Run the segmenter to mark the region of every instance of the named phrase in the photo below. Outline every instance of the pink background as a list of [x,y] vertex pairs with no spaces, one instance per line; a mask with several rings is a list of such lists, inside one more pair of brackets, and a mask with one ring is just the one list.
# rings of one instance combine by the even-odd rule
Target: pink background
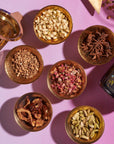
[[[105,11],[102,9],[99,15],[95,12],[89,3],[85,0],[17,0],[4,0],[0,2],[0,7],[8,11],[13,12],[19,11],[23,15],[22,24],[24,31],[23,38],[15,42],[8,42],[0,52],[0,114],[0,143],[3,144],[65,144],[75,144],[69,138],[66,133],[64,127],[65,123],[65,119],[69,111],[78,106],[83,105],[89,105],[93,106],[99,110],[102,114],[105,122],[105,130],[103,136],[94,144],[114,144],[114,99],[105,92],[99,85],[100,80],[104,74],[110,67],[114,63],[114,59],[108,63],[104,65],[100,66],[93,66],[88,64],[82,60],[77,50],[77,43],[79,36],[84,29],[92,25],[103,25],[109,28],[114,32],[114,19],[110,20],[107,20]],[[70,59],[75,61],[81,64],[84,68],[86,72],[88,80],[87,88],[85,90],[82,95],[75,99],[71,100],[60,100],[54,97],[50,92],[47,87],[46,79],[48,71],[51,65],[62,59]],[[69,38],[64,42],[60,44],[56,45],[46,45],[40,42],[36,37],[33,31],[33,27],[32,23],[36,13],[45,6],[53,4],[60,5],[67,9],[70,13],[72,17],[73,21],[73,29],[71,34]],[[16,101],[19,97],[26,93],[35,91],[43,94],[49,98],[52,104],[53,110],[53,115],[52,119],[50,123],[44,130],[37,132],[29,132],[25,131],[18,126],[14,120],[13,113],[13,108]],[[34,82],[30,84],[24,85],[20,85],[13,82],[8,78],[4,71],[4,59],[9,50],[19,45],[27,45],[25,44],[35,47],[41,54],[43,58],[44,62],[44,69],[42,74],[40,78]]]

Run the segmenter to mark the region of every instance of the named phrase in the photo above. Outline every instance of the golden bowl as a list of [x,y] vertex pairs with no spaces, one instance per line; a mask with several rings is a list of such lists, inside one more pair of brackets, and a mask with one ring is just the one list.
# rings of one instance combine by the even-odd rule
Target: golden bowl
[[94,65],[101,65],[109,62],[114,56],[114,34],[111,30],[106,27],[99,25],[93,25],[95,26],[91,26],[84,30],[80,36],[80,37],[78,41],[78,50],[80,55],[86,62],[91,64]]
[[[33,92],[29,93],[27,93],[20,97],[17,101],[14,108],[14,117],[18,125],[22,128],[28,131],[33,131],[31,132],[39,131],[43,129],[50,123],[52,116],[52,107],[50,102],[48,98],[45,96],[39,93]],[[35,114],[37,114],[37,118],[36,116]]]
[[7,42],[8,41],[0,39],[0,50],[4,47]]
[[12,17],[10,13],[2,9],[0,9],[0,38],[7,41],[15,41],[21,38],[22,36],[21,30],[19,25],[17,21]]
[[[41,9],[35,17],[34,20],[33,25],[34,31],[39,40],[43,41],[44,43],[51,44],[57,44],[62,42],[66,40],[69,36],[72,30],[72,20],[71,16],[68,11],[64,8],[60,6],[56,5],[50,5]],[[46,14],[47,13],[49,14]]]
[[5,69],[6,73],[10,79],[17,83],[22,84],[27,84],[32,82],[39,78],[43,70],[43,62],[42,57],[38,51],[34,48],[30,46],[25,45],[21,45],[16,47],[11,50],[10,50],[5,59]]
[[61,99],[71,99],[76,97],[80,95],[84,90],[86,86],[87,82],[87,77],[84,70],[82,66],[76,62],[71,60],[63,60],[54,64],[49,71],[47,77],[47,84],[49,89],[52,93],[52,94]]
[[[68,115],[66,119],[65,126],[66,132],[71,139],[72,140],[77,143],[84,144],[89,144],[93,143],[99,139],[102,135],[103,134],[105,125],[104,122],[103,118],[101,114],[96,108],[89,106],[80,106],[75,108],[68,114]],[[94,125],[90,124],[93,122],[94,122]]]

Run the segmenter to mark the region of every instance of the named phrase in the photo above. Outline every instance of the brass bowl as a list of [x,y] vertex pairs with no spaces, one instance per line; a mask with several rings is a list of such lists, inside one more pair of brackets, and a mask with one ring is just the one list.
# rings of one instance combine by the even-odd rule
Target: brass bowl
[[[71,99],[76,97],[82,94],[82,93],[85,89],[87,84],[87,77],[83,67],[81,65],[74,61],[70,60],[64,60],[60,61],[54,64],[49,71],[47,77],[47,84],[49,89],[52,93],[54,95],[58,98],[63,99]],[[61,65],[61,64],[65,64],[74,66],[76,69],[79,69],[82,76],[81,77],[82,82],[80,90],[77,92],[69,95],[58,93],[58,91],[56,89],[52,88],[51,84],[52,86],[52,83],[51,74],[54,69]],[[61,83],[64,84],[64,81]]]
[[19,25],[17,21],[12,17],[10,13],[2,9],[0,9],[0,38],[7,41],[15,41],[21,38],[22,36],[21,30]]
[[[66,40],[69,36],[72,30],[72,24],[73,26],[72,22],[72,18],[69,12],[64,8],[60,6],[56,5],[51,5],[47,6],[41,9],[35,17],[34,20],[33,25],[34,31],[39,40],[40,40],[45,43],[50,44],[57,44],[62,42]],[[69,31],[67,35],[68,36],[66,36],[63,38],[60,37],[60,35],[58,39],[52,39],[52,38],[49,40],[47,40],[43,38],[40,36],[39,35],[36,29],[35,28],[35,24],[36,26],[35,21],[36,21],[38,17],[42,16],[42,13],[48,10],[50,10],[51,9],[58,10],[62,12],[67,18],[69,23]]]
[[7,42],[8,41],[0,39],[0,50],[4,47]]
[[[30,46],[25,45],[22,45],[18,46],[9,51],[9,52],[6,57],[5,60],[5,69],[6,73],[11,80],[17,83],[22,84],[26,84],[31,83],[40,77],[41,74],[43,70],[43,61],[42,57],[38,51],[34,48]],[[39,64],[39,69],[37,73],[36,73],[32,76],[28,78],[24,77],[17,76],[17,75],[12,66],[12,59],[14,55],[15,54],[20,50],[26,50],[35,56],[36,56],[37,60],[38,58]],[[28,66],[27,67],[28,69]]]
[[[92,26],[91,26],[84,30],[80,36],[79,40],[78,41],[78,50],[81,57],[88,63],[94,65],[100,65],[108,63],[114,56],[114,34],[111,30],[106,27],[99,25],[94,25]],[[98,57],[96,60],[92,58],[93,57],[89,55],[89,53],[84,51],[82,47],[82,43],[86,41],[85,40],[90,33],[95,33],[96,31],[100,32],[104,32],[104,33],[108,34],[107,40],[110,44],[112,49],[112,55],[109,55],[109,57],[103,56],[102,55],[99,60]]]
[[[20,127],[28,131],[33,131],[31,132],[39,131],[43,129],[50,123],[52,116],[52,107],[50,102],[48,98],[45,96],[39,93],[33,92],[29,93],[27,93],[20,97],[17,101],[14,108],[14,112],[13,110],[15,120]],[[19,108],[23,108],[25,106],[26,102],[26,98],[29,98],[30,102],[31,101],[38,98],[42,99],[43,103],[45,103],[48,108],[49,115],[48,116],[48,120],[44,122],[45,123],[41,126],[37,127],[30,125],[26,122],[25,121],[20,119],[17,113],[17,111]]]
[[[105,125],[104,122],[103,118],[101,114],[96,108],[89,106],[80,106],[75,108],[71,111],[70,111],[66,119],[65,123],[65,127],[67,135],[72,139],[70,140],[72,140],[77,143],[84,144],[89,144],[93,143],[99,139],[102,135],[103,134]],[[79,138],[78,136],[76,137],[73,133],[71,126],[71,120],[74,115],[81,110],[82,111],[87,110],[90,109],[93,113],[94,111],[95,116],[98,118],[99,122],[99,129],[97,133],[98,134],[96,134],[91,138],[93,139],[87,139]],[[80,120],[80,115],[79,118]],[[80,124],[79,125],[80,127]]]

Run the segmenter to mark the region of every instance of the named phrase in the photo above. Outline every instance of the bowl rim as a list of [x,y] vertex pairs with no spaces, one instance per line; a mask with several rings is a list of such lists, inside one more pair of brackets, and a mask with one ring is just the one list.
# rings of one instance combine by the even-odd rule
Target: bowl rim
[[[83,33],[81,33],[79,38],[78,41],[78,51],[83,60],[92,65],[102,65],[108,63],[112,58],[113,60],[114,54],[114,48],[113,48],[114,46],[114,32],[113,34],[112,30],[105,26],[101,25],[93,25],[86,28],[86,29],[81,32]],[[112,41],[113,41],[112,45],[112,49],[113,51],[112,52],[112,56],[109,56],[108,60],[103,59],[105,60],[104,61],[97,63],[99,62],[92,62],[94,61],[90,58],[88,61],[84,54],[82,54],[82,51],[80,47],[81,42],[80,42],[82,38],[83,40],[83,35],[90,31],[93,31],[93,29],[104,29],[109,32],[107,33],[112,35]]]
[[[87,83],[87,76],[83,67],[78,63],[72,60],[67,60],[69,59],[65,60],[61,60],[57,62],[53,65],[51,67],[48,72],[47,77],[47,85],[49,89],[53,95],[60,99],[66,99],[67,100],[75,98],[82,94],[86,87]],[[70,97],[71,96],[64,97],[66,96],[61,96],[55,91],[51,88],[50,75],[51,70],[55,68],[53,67],[56,67],[61,64],[63,63],[71,63],[75,65],[75,66],[79,66],[78,67],[81,71],[81,72],[83,75],[83,87],[80,91],[79,94],[75,94],[77,95]]]
[[[20,97],[19,97],[14,106],[13,111],[14,118],[17,124],[23,129],[31,132],[35,132],[40,131],[47,127],[51,121],[53,113],[52,105],[49,99],[43,94],[36,92],[28,92],[30,93],[26,93]],[[38,98],[39,97],[48,103],[49,108],[51,113],[50,114],[50,118],[47,122],[46,124],[45,124],[41,127],[33,129],[32,126],[30,128],[29,126],[27,127],[24,126],[28,126],[21,121],[23,120],[20,120],[16,113],[17,107],[19,106],[20,102],[24,101],[24,100],[26,97],[27,96],[31,97],[29,96],[33,94],[35,94],[34,98],[35,97]]]
[[[82,105],[77,107],[76,107],[71,110],[68,114],[65,121],[65,130],[70,139],[74,141],[75,142],[77,142],[81,144],[89,144],[97,141],[103,134],[105,127],[105,123],[102,115],[100,111],[94,107],[92,106],[86,105]],[[77,111],[85,109],[87,109],[90,108],[93,112],[94,110],[95,114],[99,119],[101,124],[100,125],[100,130],[99,128],[100,131],[95,139],[84,141],[86,140],[80,139],[75,137],[71,131],[70,125],[69,122],[71,119],[71,118]]]
[[[42,42],[44,42],[44,43],[53,45],[61,43],[65,41],[70,35],[72,31],[73,27],[72,17],[68,10],[61,6],[57,5],[50,5],[46,6],[39,10],[37,14],[35,16],[33,22],[33,26],[34,32],[37,38]],[[44,39],[40,37],[39,36],[35,29],[34,22],[37,17],[44,11],[49,9],[52,8],[58,8],[64,11],[61,12],[64,12],[65,16],[66,14],[69,21],[69,23],[70,27],[69,25],[70,31],[66,37],[60,40],[54,41],[48,41],[47,39],[47,41]]]
[[[17,21],[11,14],[11,13],[3,9],[0,9],[0,12],[2,16],[0,16],[0,19],[2,19],[2,17],[6,17],[4,18],[8,20],[5,21],[7,22],[13,27],[13,36],[11,37],[5,37],[2,35],[1,35],[3,38],[3,40],[10,41],[15,41],[19,40],[22,36],[21,29],[18,22]],[[17,32],[16,30],[17,28],[18,30]],[[14,32],[14,30],[16,32],[15,34]]]
[[[33,82],[39,78],[42,73],[44,65],[44,63],[42,57],[39,51],[35,48],[31,46],[27,45],[21,45],[17,46],[10,50],[7,55],[5,59],[4,65],[5,69],[5,71],[8,77],[13,81],[19,84],[28,84]],[[25,49],[31,52],[37,57],[39,62],[40,62],[40,65],[39,70],[36,75],[35,74],[32,78],[28,79],[23,78],[19,78],[14,74],[16,73],[12,70],[11,63],[11,59],[14,53],[21,49]]]

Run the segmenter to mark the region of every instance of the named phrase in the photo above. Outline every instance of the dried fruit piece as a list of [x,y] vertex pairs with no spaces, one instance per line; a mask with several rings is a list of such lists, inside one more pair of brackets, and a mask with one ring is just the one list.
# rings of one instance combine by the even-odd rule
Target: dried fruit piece
[[21,120],[27,123],[27,124],[32,126],[33,127],[40,127],[44,125],[49,119],[50,118],[50,114],[49,109],[46,102],[40,98],[38,97],[31,100],[27,95],[26,97],[25,103],[24,105],[22,104],[19,105],[23,107],[21,107],[17,109],[17,114],[20,120]]

